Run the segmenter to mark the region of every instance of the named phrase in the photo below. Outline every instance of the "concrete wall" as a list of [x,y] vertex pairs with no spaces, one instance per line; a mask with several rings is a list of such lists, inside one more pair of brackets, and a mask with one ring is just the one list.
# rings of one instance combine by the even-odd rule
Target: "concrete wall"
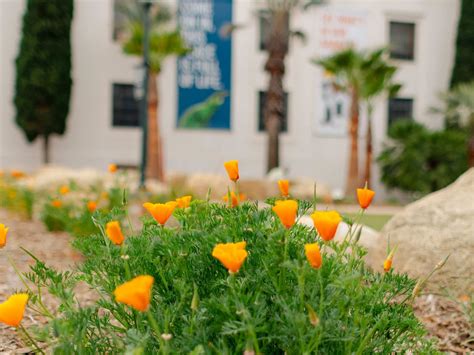
[[[123,55],[119,46],[112,41],[113,4],[111,0],[76,0],[72,37],[73,49],[73,75],[74,85],[67,134],[63,137],[54,138],[52,142],[52,159],[54,163],[68,166],[104,168],[109,162],[138,164],[140,132],[137,128],[112,128],[112,82],[135,82],[134,67],[139,60]],[[264,90],[268,79],[263,71],[265,53],[258,50],[258,22],[256,18],[257,2],[246,0],[234,0],[234,22],[245,26],[233,34],[233,74],[231,131],[184,131],[176,129],[176,61],[171,59],[166,64],[159,83],[161,96],[160,117],[165,145],[165,158],[167,170],[188,172],[207,171],[222,173],[222,161],[229,159],[240,159],[243,177],[261,177],[265,173],[266,135],[258,132],[258,90]],[[388,40],[388,24],[390,20],[412,21],[416,23],[415,60],[395,62],[400,68],[396,79],[404,84],[400,96],[414,97],[414,117],[434,128],[441,127],[441,118],[428,113],[429,108],[438,104],[437,95],[448,87],[454,55],[454,48],[459,5],[457,0],[332,0],[331,6],[345,9],[349,8],[368,13],[367,45],[371,48],[386,45]],[[290,93],[288,133],[282,135],[282,166],[288,169],[290,177],[307,176],[340,189],[344,186],[349,147],[347,138],[315,136],[313,128],[321,71],[308,61],[318,55],[317,41],[310,36],[315,32],[317,7],[303,13],[297,12],[290,23],[308,34],[308,43],[304,44],[296,40],[291,43],[284,88]],[[27,145],[20,131],[14,126],[14,108],[12,104],[14,81],[14,59],[17,55],[24,0],[0,0],[0,167],[36,168],[40,159],[40,144]],[[387,130],[387,102],[383,99],[377,102],[374,117],[375,156],[379,152]],[[378,180],[378,170],[374,164],[374,177]]]

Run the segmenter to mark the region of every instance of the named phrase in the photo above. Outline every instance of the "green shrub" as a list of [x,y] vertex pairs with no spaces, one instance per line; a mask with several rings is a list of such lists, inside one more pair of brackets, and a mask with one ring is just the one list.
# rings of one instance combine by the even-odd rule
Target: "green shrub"
[[33,209],[35,201],[35,196],[34,192],[30,189],[16,184],[17,183],[6,181],[0,181],[0,206],[18,214],[27,219],[31,220],[33,216]]
[[[57,273],[38,260],[27,277],[59,299],[60,306],[46,327],[36,335],[48,342],[56,354],[90,354],[99,353],[158,354],[241,354],[246,350],[264,354],[340,354],[349,353],[358,354],[403,352],[434,353],[432,345],[425,337],[424,329],[414,315],[409,301],[415,282],[404,275],[373,272],[364,265],[363,256],[367,253],[355,240],[323,243],[312,228],[297,224],[287,231],[269,208],[259,209],[256,203],[245,203],[235,208],[228,208],[222,204],[194,201],[187,210],[177,209],[174,214],[180,226],[174,228],[160,227],[150,218],[143,218],[143,229],[134,235],[121,224],[127,237],[122,247],[115,246],[102,234],[75,239],[74,246],[85,255],[85,262],[73,272]],[[152,275],[155,280],[149,313],[156,319],[156,326],[150,323],[146,315],[114,301],[113,292],[117,286],[139,275]],[[217,243],[247,241],[248,257],[239,273],[232,275],[210,254]],[[323,264],[320,269],[312,269],[305,258],[304,245],[316,241],[322,245]],[[98,302],[80,307],[73,289],[78,282],[85,282],[97,295]],[[94,217],[101,230],[109,220],[123,219],[125,212],[116,208],[109,214],[96,213]],[[300,215],[308,211],[312,204],[301,201]]]
[[[58,199],[53,201],[48,201],[44,206],[40,218],[46,227],[48,231],[65,231],[68,225],[71,223],[70,218],[70,206],[64,206]],[[56,202],[61,203],[61,205],[54,206],[53,203]]]
[[425,194],[438,190],[455,181],[468,168],[467,149],[467,142],[468,136],[466,132],[459,130],[430,131],[420,124],[409,120],[405,120],[396,123],[390,128],[389,133],[390,142],[386,143],[384,148],[378,159],[382,172],[381,180],[388,188],[397,188],[404,191]]

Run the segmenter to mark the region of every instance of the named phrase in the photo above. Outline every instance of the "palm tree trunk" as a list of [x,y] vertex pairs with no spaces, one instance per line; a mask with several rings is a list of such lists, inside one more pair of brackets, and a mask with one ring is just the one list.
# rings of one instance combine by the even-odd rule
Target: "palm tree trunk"
[[351,115],[350,120],[350,127],[349,131],[350,137],[350,149],[349,166],[346,185],[346,196],[353,196],[358,186],[359,173],[358,172],[358,136],[359,114],[359,97],[358,93],[357,88],[351,87],[351,106],[350,111]]
[[364,180],[361,185],[365,184],[366,182],[368,186],[371,186],[371,166],[373,153],[372,134],[372,129],[371,124],[372,126],[372,109],[369,105],[368,112],[367,128],[366,145],[366,156],[365,165]]
[[46,165],[50,163],[50,146],[49,135],[45,135],[43,138],[43,164],[45,164]]
[[161,138],[159,126],[158,113],[159,98],[158,91],[157,80],[158,74],[153,72],[149,72],[148,111],[148,141],[147,139],[148,151],[146,174],[147,178],[156,179],[159,181],[164,181],[163,155]]
[[283,79],[285,72],[285,65],[284,61],[288,51],[288,12],[284,11],[273,12],[270,27],[270,34],[267,40],[267,48],[269,55],[265,65],[265,69],[270,75],[269,85],[267,90],[264,111],[264,116],[265,124],[268,135],[267,167],[267,171],[280,166],[280,151],[279,136],[283,119],[284,111],[284,100]]

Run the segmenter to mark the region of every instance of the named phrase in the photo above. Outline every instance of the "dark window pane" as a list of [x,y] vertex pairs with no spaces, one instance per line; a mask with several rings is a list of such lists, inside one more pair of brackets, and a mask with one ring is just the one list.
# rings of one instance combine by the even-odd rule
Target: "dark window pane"
[[[259,109],[258,113],[259,117],[258,128],[259,132],[261,132],[265,131],[264,109],[266,97],[266,92],[262,91],[259,91]],[[284,96],[284,110],[283,119],[281,127],[281,132],[287,132],[288,128],[287,121],[288,96],[289,95],[285,91]]]
[[407,98],[390,98],[389,102],[388,123],[389,127],[395,122],[402,119],[412,119],[413,115],[413,99]]
[[415,36],[415,23],[395,22],[390,22],[390,57],[396,59],[414,60]]
[[113,126],[139,127],[139,106],[137,101],[134,95],[134,85],[130,84],[117,84],[113,83]]

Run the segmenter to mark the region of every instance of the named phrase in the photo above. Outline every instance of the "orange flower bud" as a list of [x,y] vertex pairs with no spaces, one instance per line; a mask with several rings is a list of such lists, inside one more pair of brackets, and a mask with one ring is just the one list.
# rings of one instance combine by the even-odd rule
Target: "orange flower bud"
[[144,203],[143,206],[153,217],[159,224],[164,225],[172,214],[174,210],[178,204],[174,201],[171,201],[164,204],[159,203],[155,204],[151,203]]
[[0,248],[2,248],[6,245],[6,241],[8,230],[8,229],[5,225],[0,223]]
[[108,171],[113,174],[114,172],[115,174],[118,170],[118,168],[116,164],[109,164],[108,167]]
[[334,211],[315,211],[311,216],[315,227],[318,233],[324,241],[329,241],[333,239],[336,233],[338,226],[342,219],[338,212]]
[[66,185],[64,185],[60,187],[59,192],[61,195],[65,195],[69,193],[70,191],[69,187]]
[[237,273],[241,267],[248,255],[247,251],[245,249],[247,243],[244,241],[236,243],[220,243],[215,246],[212,253],[212,256],[217,259],[228,269],[229,273]]
[[[246,195],[242,193],[240,193],[238,197],[233,190],[232,192],[231,190],[230,195],[231,195],[232,207],[234,207],[238,206],[240,202],[242,202],[246,200]],[[223,201],[228,202],[228,194],[227,194],[222,197],[222,199]]]
[[367,188],[367,185],[366,187],[357,189],[357,196],[359,204],[362,209],[366,209],[371,204],[372,200],[375,195],[375,192]]
[[310,322],[313,326],[315,326],[319,325],[319,318],[314,310],[311,306],[310,304],[306,304],[306,307],[308,311],[308,314]]
[[284,200],[282,201],[280,200],[275,202],[275,206],[271,209],[276,213],[279,218],[281,222],[287,229],[291,227],[295,222],[297,214],[298,206],[297,201],[293,200]]
[[176,198],[177,206],[180,208],[186,208],[190,206],[190,203],[192,199],[192,196],[188,195],[180,198]]
[[239,179],[239,175],[238,160],[231,160],[224,163],[224,166],[228,174],[230,180],[234,181],[235,182]]
[[154,281],[154,277],[147,275],[141,275],[117,287],[114,292],[115,298],[117,302],[125,304],[130,306],[139,311],[144,312],[148,310],[150,304],[151,296],[151,292]]
[[308,261],[313,268],[317,269],[321,267],[322,263],[322,259],[319,246],[316,242],[311,244],[305,244],[305,254]]
[[120,223],[117,221],[111,221],[106,224],[106,234],[113,244],[117,245],[121,245],[125,239],[121,230]]
[[391,251],[385,260],[383,264],[384,272],[389,272],[392,266],[393,257],[395,253],[396,249],[396,246],[395,248],[391,250]]
[[282,196],[284,197],[288,197],[289,195],[289,181],[287,180],[279,180],[278,182],[278,186],[280,190]]
[[51,203],[52,206],[56,208],[58,208],[62,207],[62,202],[59,200],[53,200]]
[[27,302],[29,297],[28,294],[23,293],[19,294],[15,294],[11,296],[4,302],[0,304],[0,322],[14,327],[18,327],[22,321]]
[[87,208],[91,214],[92,213],[96,211],[95,210],[97,209],[97,202],[95,201],[88,201],[87,204]]

